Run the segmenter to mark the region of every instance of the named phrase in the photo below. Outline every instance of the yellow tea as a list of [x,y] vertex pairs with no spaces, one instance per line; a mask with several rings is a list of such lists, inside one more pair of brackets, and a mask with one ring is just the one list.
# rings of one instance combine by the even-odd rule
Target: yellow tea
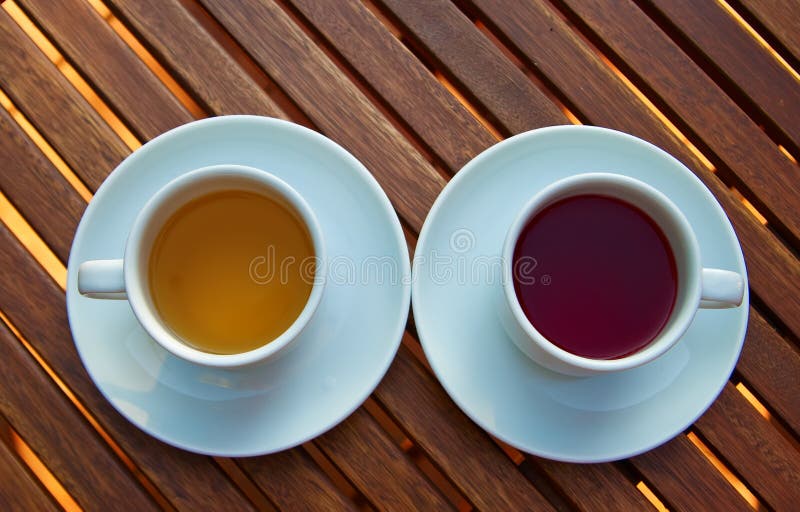
[[198,198],[179,208],[164,225],[154,241],[149,261],[149,286],[154,304],[164,323],[189,346],[211,353],[230,354],[246,352],[270,342],[286,330],[300,314],[310,296],[314,276],[313,245],[308,229],[293,209],[282,201],[247,191],[220,191]]

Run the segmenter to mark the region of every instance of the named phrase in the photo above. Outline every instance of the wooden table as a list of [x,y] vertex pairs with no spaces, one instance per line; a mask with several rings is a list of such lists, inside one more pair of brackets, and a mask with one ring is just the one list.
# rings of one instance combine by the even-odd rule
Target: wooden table
[[[800,10],[794,0],[531,0],[526,2],[490,0],[273,0],[230,2],[223,0],[7,0],[0,11],[0,217],[0,340],[2,357],[0,381],[0,509],[165,509],[196,510],[297,509],[626,510],[661,508],[683,510],[798,509],[800,501],[800,259],[800,81]],[[387,192],[402,219],[411,250],[430,205],[450,177],[475,155],[504,137],[538,127],[574,123],[608,126],[646,138],[679,158],[712,190],[731,218],[746,254],[752,297],[748,335],[739,364],[714,405],[686,432],[651,452],[617,463],[585,465],[558,463],[519,453],[487,435],[460,412],[427,368],[412,321],[389,373],[370,399],[344,423],[317,439],[278,455],[238,460],[202,456],[180,451],[148,437],[117,414],[90,382],[72,343],[64,305],[65,266],[73,233],[91,194],[122,159],[146,140],[195,118],[244,112],[288,119],[321,132],[342,144],[367,166]]]

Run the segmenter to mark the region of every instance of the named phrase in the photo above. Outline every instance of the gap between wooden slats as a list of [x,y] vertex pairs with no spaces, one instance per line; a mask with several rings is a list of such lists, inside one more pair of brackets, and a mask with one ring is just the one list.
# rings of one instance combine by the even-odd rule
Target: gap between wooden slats
[[[637,83],[637,88],[650,94],[650,100],[669,116],[673,124],[680,126],[693,139],[693,143],[704,151],[709,159],[716,162],[719,168],[717,175],[728,187],[735,186],[746,192],[749,201],[757,205],[764,215],[773,221],[770,229],[776,230],[794,246],[798,246],[795,224],[794,209],[785,202],[784,195],[778,193],[777,188],[784,187],[791,191],[791,172],[795,166],[790,159],[782,158],[787,153],[760,128],[748,119],[741,127],[753,138],[753,148],[760,150],[745,155],[755,155],[753,165],[766,166],[771,170],[766,176],[775,176],[764,183],[752,175],[754,167],[741,165],[729,155],[736,147],[717,136],[715,131],[705,128],[706,124],[692,117],[694,110],[684,101],[674,98],[668,93],[670,85],[652,69],[635,69],[630,67],[617,52],[624,52],[628,47],[611,38],[607,44],[598,31],[604,30],[604,24],[590,20],[595,25],[589,26],[584,19],[588,12],[602,13],[599,11],[587,11],[588,7],[569,0],[550,0],[550,10],[569,25],[574,32],[587,42],[592,50],[604,55],[625,71],[630,81]],[[686,65],[692,80],[704,86],[710,86],[717,90],[711,97],[711,112],[719,114],[728,127],[735,122],[740,122],[748,116],[704,74],[696,66],[666,35],[658,34],[657,44],[668,44],[671,57],[679,59],[678,65]],[[637,13],[637,22],[652,22],[634,3],[625,3],[623,7]],[[607,37],[620,37],[615,31],[620,25],[609,25]],[[774,153],[764,150],[770,146],[778,151]],[[684,122],[683,116],[689,116],[690,122]]]
[[782,5],[778,2],[764,2],[760,0],[727,0],[727,4],[741,17],[743,22],[752,27],[754,32],[764,39],[764,43],[774,48],[777,53],[795,69],[800,70],[800,42],[796,39],[797,12],[787,12],[793,5],[792,0],[786,0]]
[[134,52],[190,113],[197,119],[207,117],[207,113],[200,106],[187,92],[161,65],[153,56],[133,35],[111,12],[101,0],[87,0],[88,2],[119,36]]
[[451,86],[452,88],[452,85]]
[[26,466],[39,483],[59,506],[67,512],[77,512],[83,510],[57,479],[42,462],[30,447],[14,428],[9,424],[5,417],[0,414],[0,443],[5,444],[8,449],[17,456],[20,462]]
[[54,46],[25,14],[13,0],[7,0],[1,5],[11,17],[42,51],[75,88],[93,107],[108,125],[130,149],[134,150],[141,146],[141,143],[133,134],[68,62],[64,59],[60,52]]
[[[430,478],[436,480],[437,485],[443,488],[444,492],[453,499],[456,505],[463,509],[463,504],[467,502],[461,497],[455,497],[454,490],[451,486],[448,489],[448,484],[435,469],[433,465],[428,462],[422,455],[417,455],[414,459],[418,464],[424,473]],[[384,428],[391,429],[391,426],[386,424],[385,420],[389,418],[385,418],[381,423]],[[204,23],[207,28],[210,21],[207,18]],[[375,410],[373,408],[370,412],[374,414]],[[94,4],[99,4],[95,0]],[[200,12],[198,15],[202,15]]]
[[[775,141],[785,156],[795,163],[797,162],[785,147],[790,147],[793,154],[800,152],[800,134],[795,133],[798,126],[796,93],[800,84],[800,75],[756,32],[724,0],[704,3],[697,7],[698,15],[693,17],[689,2],[675,4],[661,0],[634,0],[639,7],[722,89]],[[726,44],[719,36],[723,34],[730,36],[730,44]]]
[[[129,146],[134,149],[141,144],[101,101],[88,84],[78,77],[55,49],[15,5],[11,5],[9,11],[13,13],[15,19],[36,43],[70,80],[75,87],[81,90],[82,95],[98,110],[105,114],[104,118],[122,138],[126,138]],[[32,230],[6,200],[5,204],[7,217],[16,217],[15,233],[26,241],[25,246],[36,256],[38,260],[59,283],[64,288],[66,275],[63,266],[35,235]],[[57,167],[81,193],[86,200],[92,195],[75,176],[26,119],[12,106],[6,97],[4,104],[14,115],[15,119],[35,141]],[[437,472],[433,465],[427,464],[424,456],[418,456],[413,459],[423,467],[423,473],[435,479],[448,490],[449,497],[453,497],[453,487],[447,488],[447,484]],[[131,42],[132,35],[120,25],[115,28],[135,50],[142,50],[143,46]],[[155,64],[150,54],[139,57],[151,60],[151,68],[160,75],[164,74],[163,68]],[[103,12],[102,6],[98,1],[93,4],[110,24],[114,21],[108,12]],[[227,473],[235,472],[235,468],[218,458],[218,462]],[[454,498],[454,502],[460,509],[469,509],[463,506],[464,500],[460,498]],[[245,487],[245,491],[252,500],[253,496]],[[172,80],[173,89],[177,84]]]

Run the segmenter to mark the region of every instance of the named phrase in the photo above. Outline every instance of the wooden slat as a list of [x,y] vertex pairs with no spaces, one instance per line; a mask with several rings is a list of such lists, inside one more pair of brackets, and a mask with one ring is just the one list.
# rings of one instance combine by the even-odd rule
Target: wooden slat
[[0,371],[0,411],[79,505],[89,510],[102,503],[124,503],[138,510],[155,510],[155,504],[131,474],[69,401],[56,387],[8,329],[0,322],[0,345],[3,355],[2,371]]
[[800,354],[755,310],[751,308],[746,340],[736,369],[758,395],[767,400],[771,408],[793,429],[796,434],[800,435]]
[[[732,384],[728,384],[712,406],[696,423],[698,430],[736,470],[756,492],[776,510],[790,510],[800,504],[800,452],[752,407]],[[800,378],[796,373],[794,378]]]
[[0,442],[0,509],[9,511],[18,510],[57,511],[59,509],[34,480],[21,463],[10,451],[4,443]]
[[800,12],[794,0],[736,0],[740,4],[777,38],[779,42],[792,53],[795,61],[800,61],[800,40],[797,29],[800,24]]
[[471,503],[481,510],[511,510],[515,509],[542,510],[550,508],[549,503],[522,475],[508,458],[502,454],[487,435],[464,415],[450,399],[432,375],[424,370],[405,346],[401,346],[393,363],[374,395],[395,419],[410,435],[418,446],[436,462]]
[[36,349],[128,455],[176,508],[195,510],[213,502],[219,507],[246,510],[252,508],[249,504],[210,458],[193,454],[173,448],[154,439],[138,429],[117,413],[95,387],[86,374],[72,342],[67,322],[64,294],[34,261],[4,225],[0,225],[0,290],[0,308],[25,337]]
[[[784,245],[752,216],[726,186],[719,181],[636,97],[561,20],[550,13],[543,27],[538,16],[526,24],[547,32],[547,37],[536,39],[533,33],[527,35],[525,41],[538,40],[540,50],[530,63],[542,70],[546,60],[550,59],[550,45],[559,36],[568,40],[558,42],[562,52],[572,49],[572,53],[564,55],[549,64],[552,72],[547,78],[557,85],[573,106],[592,123],[634,134],[659,146],[675,156],[693,170],[720,202],[733,223],[745,253],[751,287],[759,296],[796,334],[800,335],[800,263]],[[411,21],[416,7],[415,2],[396,2],[392,2],[394,13]],[[478,45],[461,49],[472,55],[473,60],[481,61],[494,58],[491,54],[483,53]],[[423,40],[446,46],[448,41],[426,36]],[[489,89],[483,94],[501,97],[502,88]],[[429,51],[447,55],[446,48],[428,47]],[[408,26],[418,32],[427,28],[421,23]],[[444,63],[454,72],[463,72],[450,61]],[[780,288],[773,285],[777,278],[784,284]]]
[[193,120],[192,116],[87,2],[76,0],[66,0],[55,2],[44,0],[20,0],[19,4],[42,29],[78,71],[82,73],[97,90],[100,95],[108,100],[109,106],[117,111],[138,137],[146,139],[152,138],[176,126]]
[[[219,84],[219,88],[229,90],[228,99],[231,97],[237,98],[236,103],[244,108],[252,106],[258,109],[256,113],[269,114],[282,114],[279,109],[272,107],[274,106],[267,96],[261,91],[257,89],[253,89],[254,95],[248,97],[246,88],[235,89],[237,83],[223,83]],[[265,485],[264,478],[259,478],[258,474],[263,474],[264,468],[268,468],[270,465],[269,461],[261,462],[256,459],[247,465],[248,470],[252,470],[257,472],[254,478],[267,492],[272,487]],[[306,497],[308,490],[296,485],[292,486],[283,486],[283,491],[285,494],[281,498],[285,500],[290,498],[299,501]],[[313,462],[307,458],[296,458],[295,461],[297,467],[304,470],[306,475],[310,475],[314,472],[318,472],[320,470],[315,467]],[[174,12],[186,14],[184,10],[179,9]],[[295,478],[295,475],[288,474],[286,478]],[[226,62],[235,67],[235,65],[232,61],[228,60]],[[210,41],[207,35],[203,35],[206,41]],[[258,101],[251,101],[247,98],[253,98]],[[295,479],[298,484],[303,481]],[[132,107],[129,105],[124,107],[128,109]],[[235,111],[242,111],[235,107]],[[236,89],[236,94],[231,93]],[[230,111],[230,107],[226,108]],[[159,19],[164,18],[160,16]]]
[[280,509],[295,511],[312,511],[316,510],[333,511],[356,510],[350,500],[341,494],[328,478],[301,447],[258,458],[243,458],[237,460],[238,465],[268,494],[270,498]]
[[425,510],[444,510],[453,508],[439,492],[419,471],[411,461],[389,438],[381,429],[375,421],[363,408],[359,408],[347,419],[334,429],[317,439],[316,443],[366,497],[380,509],[390,511]]
[[398,24],[407,30],[410,38],[425,49],[450,80],[463,89],[471,100],[485,109],[487,117],[509,135],[548,125],[567,124],[567,120],[549,99],[512,63],[448,0],[378,0],[391,14]]
[[660,447],[631,459],[635,466],[668,502],[667,506],[686,511],[704,510],[747,511],[751,510],[748,504],[701,453],[692,444],[685,435],[680,435],[671,441]]
[[[770,221],[784,226],[796,242],[800,235],[800,182],[796,179],[798,168],[781,154],[772,140],[685,54],[630,0],[615,0],[611,5],[595,0],[563,0],[604,42],[615,55],[667,106],[675,113],[677,126],[695,133],[701,142],[734,174],[740,188],[749,191],[751,200]],[[534,29],[529,23],[538,9],[507,9],[503,12],[494,11],[494,18],[504,26],[504,31],[532,54],[543,53],[524,39]],[[494,0],[477,0],[486,10],[495,7]],[[519,21],[525,19],[524,27]]]
[[128,149],[66,79],[15,23],[4,10],[0,9],[0,65],[0,86],[68,164],[83,180],[91,190],[95,190],[110,171],[129,153]]
[[4,108],[0,108],[0,162],[0,189],[22,214],[62,261],[67,261],[73,235],[86,204],[76,191],[25,134]]
[[717,2],[693,2],[689,0],[649,0],[653,8],[665,16],[696,50],[709,59],[709,65],[716,67],[760,109],[782,132],[783,136],[791,140],[795,147],[800,147],[800,85],[790,73]]
[[355,70],[412,129],[431,150],[440,157],[451,172],[457,171],[476,154],[497,141],[436,79],[426,67],[396,38],[379,21],[363,4],[356,2],[342,2],[334,4],[312,0],[292,0],[293,5],[318,29]]
[[[582,68],[566,73],[562,70],[560,76],[580,77],[580,84],[571,85],[565,81],[564,85],[571,97],[579,101],[582,111],[587,112],[604,124],[632,132],[653,140],[674,153],[683,157],[684,161],[692,161],[693,157],[641,106],[633,95],[587,50],[573,58],[562,58],[562,69],[567,63],[584,63]],[[787,268],[792,269],[793,275],[797,275],[797,263],[793,256],[751,218],[720,184],[716,179],[702,170],[699,174],[711,187],[731,215],[747,248],[752,281],[764,295],[775,294],[774,280],[780,278],[786,284],[792,283],[782,279]],[[796,293],[780,299],[771,298],[771,302],[784,309],[789,320],[797,318],[792,316],[797,310]],[[417,6],[402,2],[392,3],[396,15],[399,9],[405,19],[411,19]],[[678,453],[684,458],[692,460],[696,454],[688,446]],[[477,61],[481,58],[477,46],[462,51],[470,52]],[[768,255],[773,251],[781,256],[777,261]],[[695,160],[694,169],[703,169]],[[440,47],[431,50],[444,54]],[[581,48],[580,41],[571,43]],[[595,101],[599,97],[604,97],[604,102]],[[414,25],[417,30],[425,25]],[[435,41],[434,37],[425,39]]]
[[650,504],[647,500],[618,469],[611,464],[580,464],[566,463],[536,458],[535,463],[551,478],[557,481],[575,506],[580,510],[641,510],[649,508]]
[[283,10],[271,1],[262,3],[246,2],[233,9],[224,1],[208,0],[202,2],[212,13],[249,52],[259,64],[292,98],[324,133],[351,151],[373,174],[393,201],[400,215],[416,229],[420,228],[427,212],[444,184],[444,180],[437,172],[347,78],[288,16]]
[[249,114],[286,118],[284,113],[205,30],[200,25],[177,0],[111,0],[106,2],[111,10],[140,38],[142,42],[178,80],[192,92],[195,98],[205,109],[218,115]]

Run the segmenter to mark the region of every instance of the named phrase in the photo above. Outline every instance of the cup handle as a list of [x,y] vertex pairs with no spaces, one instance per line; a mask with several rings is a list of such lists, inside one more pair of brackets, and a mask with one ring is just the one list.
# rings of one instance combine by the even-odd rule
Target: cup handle
[[720,269],[702,268],[702,282],[701,299],[699,307],[706,309],[720,309],[736,307],[742,304],[744,293],[744,279],[739,273]]
[[81,294],[90,298],[103,299],[127,299],[125,288],[123,269],[123,259],[116,259],[114,260],[94,260],[85,262],[80,265],[78,269],[78,289]]

